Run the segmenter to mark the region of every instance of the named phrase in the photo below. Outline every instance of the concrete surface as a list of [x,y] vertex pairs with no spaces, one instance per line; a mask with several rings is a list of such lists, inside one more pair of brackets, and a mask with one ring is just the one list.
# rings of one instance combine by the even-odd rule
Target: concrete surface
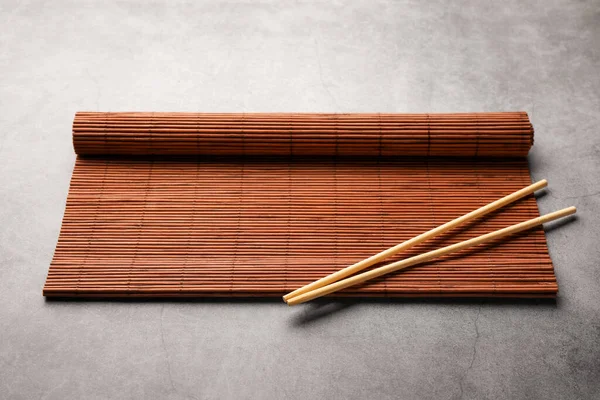
[[[0,398],[15,399],[369,399],[600,399],[600,229],[600,3],[596,1],[503,1],[299,2],[287,5],[283,2],[77,1],[1,1],[0,13]],[[291,309],[277,302],[46,302],[40,293],[57,239],[74,159],[70,128],[76,110],[250,111],[430,112],[528,110],[536,130],[536,142],[530,157],[534,178],[549,178],[550,191],[538,201],[543,213],[573,204],[579,208],[579,218],[546,234],[561,288],[558,302],[434,302],[324,303]]]

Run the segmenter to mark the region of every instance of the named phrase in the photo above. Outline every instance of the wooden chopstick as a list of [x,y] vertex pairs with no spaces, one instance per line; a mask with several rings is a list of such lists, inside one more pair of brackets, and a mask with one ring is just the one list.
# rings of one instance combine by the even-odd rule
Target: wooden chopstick
[[532,219],[461,242],[399,261],[372,270],[328,285],[294,297],[288,300],[287,305],[296,305],[335,292],[380,276],[418,264],[423,263],[444,255],[511,235],[566,216],[576,213],[576,207],[569,207],[564,209]]
[[487,214],[511,203],[547,186],[547,181],[543,179],[533,184],[486,205],[448,222],[421,234],[415,237],[347,267],[295,290],[282,297],[287,302],[292,298],[338,281],[366,268],[391,256],[405,250],[454,228],[459,225]]

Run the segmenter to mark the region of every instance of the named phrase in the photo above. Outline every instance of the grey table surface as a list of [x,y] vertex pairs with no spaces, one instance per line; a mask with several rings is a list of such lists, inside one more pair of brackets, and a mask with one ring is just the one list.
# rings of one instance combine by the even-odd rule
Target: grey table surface
[[[0,12],[0,398],[15,399],[282,399],[503,399],[600,399],[600,244],[600,1],[400,1],[314,2],[74,1],[2,1]],[[543,213],[574,204],[578,209],[578,219],[546,233],[561,292],[556,302],[430,301],[322,303],[290,308],[278,302],[45,302],[41,292],[58,234],[75,157],[71,143],[71,122],[77,110],[121,111],[128,110],[153,111],[444,112],[528,110],[537,133],[529,158],[534,179],[548,178],[550,189],[537,200]]]

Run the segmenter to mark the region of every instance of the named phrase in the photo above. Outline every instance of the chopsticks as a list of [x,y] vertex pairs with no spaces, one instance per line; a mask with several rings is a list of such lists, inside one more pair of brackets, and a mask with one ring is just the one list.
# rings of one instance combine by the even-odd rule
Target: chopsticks
[[287,302],[288,305],[296,305],[329,294],[383,275],[403,269],[455,252],[521,232],[551,221],[574,214],[576,211],[576,207],[569,207],[558,211],[535,218],[464,241],[389,264],[319,288],[290,298]]
[[495,201],[439,226],[397,245],[322,278],[318,280],[293,291],[282,297],[287,302],[294,297],[308,292],[338,281],[381,261],[386,258],[405,250],[454,228],[459,225],[487,214],[494,211],[547,186],[547,181],[544,179]]

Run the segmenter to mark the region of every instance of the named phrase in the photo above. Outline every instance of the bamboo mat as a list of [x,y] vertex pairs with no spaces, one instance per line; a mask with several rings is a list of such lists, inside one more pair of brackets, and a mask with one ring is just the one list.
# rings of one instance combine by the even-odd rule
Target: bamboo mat
[[[59,240],[44,288],[44,295],[66,297],[223,297],[278,296],[403,241],[519,189],[531,183],[526,156],[533,142],[533,130],[526,113],[440,114],[208,114],[181,113],[77,113],[72,131],[77,156]],[[553,297],[558,290],[542,227],[508,239],[470,249],[337,293],[341,296]],[[422,244],[387,261],[395,260],[471,238],[539,215],[533,195],[495,213]]]

